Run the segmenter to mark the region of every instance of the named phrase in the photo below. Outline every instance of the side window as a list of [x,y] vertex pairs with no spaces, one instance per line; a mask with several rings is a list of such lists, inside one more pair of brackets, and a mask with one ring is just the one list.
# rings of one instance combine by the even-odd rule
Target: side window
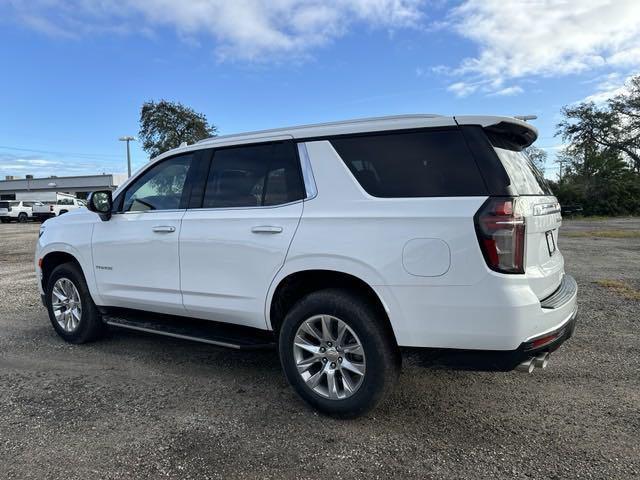
[[365,191],[374,197],[423,197],[477,195],[486,195],[486,189],[481,175],[460,131],[456,129],[449,129],[402,133],[381,133],[362,136],[342,137],[331,140],[333,146]]
[[188,172],[193,160],[193,153],[170,158],[158,163],[135,180],[125,191],[122,207],[122,212],[135,211],[164,210],[178,209],[185,204],[182,200]]
[[34,202],[26,201],[24,202],[22,202],[22,206],[25,207],[32,208],[34,204]]
[[299,164],[295,151],[295,145],[291,142],[281,142],[272,144],[252,145],[227,148],[215,151],[206,185],[202,208],[254,207],[287,203],[304,198],[303,186]]

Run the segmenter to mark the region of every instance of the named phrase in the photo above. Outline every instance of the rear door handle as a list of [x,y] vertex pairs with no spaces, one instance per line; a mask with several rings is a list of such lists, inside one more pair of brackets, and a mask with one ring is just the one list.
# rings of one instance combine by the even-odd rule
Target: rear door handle
[[173,226],[155,226],[152,228],[153,232],[160,233],[170,233],[175,232],[176,228]]
[[255,226],[250,230],[254,233],[266,233],[273,234],[282,233],[283,229],[282,227],[278,226]]

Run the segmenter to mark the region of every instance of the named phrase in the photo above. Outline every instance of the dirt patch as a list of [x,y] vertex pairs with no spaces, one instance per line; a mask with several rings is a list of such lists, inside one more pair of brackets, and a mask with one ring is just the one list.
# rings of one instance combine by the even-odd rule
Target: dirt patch
[[640,290],[633,287],[627,283],[619,280],[610,280],[607,279],[595,281],[600,286],[608,289],[625,298],[633,300],[640,300]]

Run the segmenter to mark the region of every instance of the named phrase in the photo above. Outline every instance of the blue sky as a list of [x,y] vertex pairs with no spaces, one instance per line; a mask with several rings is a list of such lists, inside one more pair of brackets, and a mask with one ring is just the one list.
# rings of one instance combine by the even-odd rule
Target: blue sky
[[[562,143],[554,134],[561,107],[586,98],[601,101],[623,90],[624,81],[640,68],[640,2],[633,0],[530,1],[358,0],[190,0],[64,0],[0,0],[0,175],[68,175],[126,171],[124,145],[116,139],[125,134],[137,135],[140,106],[148,99],[177,100],[207,115],[223,134],[258,129],[367,116],[406,113],[433,113],[536,114],[540,137],[537,144],[550,152],[547,176],[554,177],[553,156]],[[148,160],[146,155],[135,143],[131,154],[136,168]]]

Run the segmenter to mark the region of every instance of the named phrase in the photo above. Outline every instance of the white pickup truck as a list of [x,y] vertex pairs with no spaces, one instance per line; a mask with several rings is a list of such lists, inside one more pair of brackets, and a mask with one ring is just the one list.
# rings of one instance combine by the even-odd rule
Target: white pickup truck
[[76,209],[86,207],[86,202],[71,196],[59,196],[56,202],[48,202],[33,206],[33,218],[43,221],[49,218],[55,217]]

